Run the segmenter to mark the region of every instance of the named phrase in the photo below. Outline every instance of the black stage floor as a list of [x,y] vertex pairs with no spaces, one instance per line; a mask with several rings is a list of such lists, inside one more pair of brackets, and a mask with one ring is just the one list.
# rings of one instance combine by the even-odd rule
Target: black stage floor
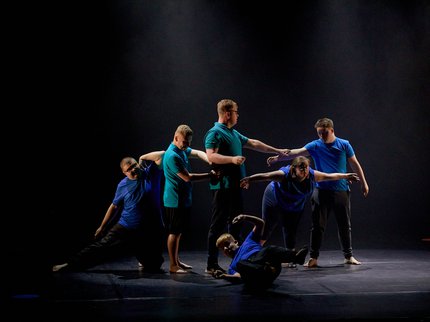
[[[148,274],[139,270],[136,260],[132,257],[126,257],[97,266],[84,272],[68,272],[35,274],[30,268],[24,269],[11,280],[6,302],[10,321],[135,321],[319,321],[401,320],[412,321],[430,321],[430,250],[355,250],[355,256],[364,263],[359,266],[344,265],[340,250],[324,251],[320,254],[319,268],[308,269],[300,265],[297,269],[285,268],[270,289],[257,293],[247,290],[240,284],[233,285],[223,280],[216,280],[204,272],[206,255],[204,251],[190,251],[180,253],[182,260],[194,267],[187,275],[163,274]],[[228,259],[222,256],[221,266],[227,267]],[[167,261],[163,266],[167,270]]]

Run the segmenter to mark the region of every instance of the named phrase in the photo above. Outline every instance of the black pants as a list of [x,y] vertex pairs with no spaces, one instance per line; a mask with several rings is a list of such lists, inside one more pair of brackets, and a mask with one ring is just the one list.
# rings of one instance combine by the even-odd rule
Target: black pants
[[242,213],[243,209],[243,204],[242,191],[239,187],[237,188],[216,190],[213,192],[212,209],[212,214],[207,243],[208,251],[208,266],[218,263],[218,256],[219,252],[216,246],[216,241],[221,234],[227,231],[233,235],[241,243],[240,225],[230,225],[233,218]]
[[294,262],[296,253],[283,247],[272,245],[264,247],[258,252],[250,256],[248,259],[239,261],[237,265],[237,272],[239,272],[244,283],[250,286],[255,286],[268,287],[279,275],[282,268],[280,263],[287,262]]
[[338,236],[345,259],[352,256],[351,214],[350,199],[350,191],[335,191],[319,189],[315,189],[311,200],[312,212],[311,246],[310,253],[310,258],[318,258],[320,249],[321,248],[323,236],[327,223],[330,214],[333,213],[336,219],[338,230]]
[[106,260],[113,258],[121,253],[132,252],[140,263],[144,265],[146,271],[161,269],[161,265],[164,261],[162,254],[162,245],[160,241],[165,239],[161,236],[157,236],[163,232],[154,228],[150,229],[150,227],[138,229],[128,229],[119,224],[115,224],[103,238],[87,246],[69,259],[68,263],[69,269],[75,270],[86,269],[96,265]]
[[262,240],[269,240],[272,234],[278,225],[281,222],[285,248],[294,249],[296,246],[296,239],[298,227],[303,213],[303,211],[295,212],[287,211],[280,206],[275,196],[273,189],[269,183],[266,188],[262,200],[262,217],[265,222],[264,229],[262,235]]

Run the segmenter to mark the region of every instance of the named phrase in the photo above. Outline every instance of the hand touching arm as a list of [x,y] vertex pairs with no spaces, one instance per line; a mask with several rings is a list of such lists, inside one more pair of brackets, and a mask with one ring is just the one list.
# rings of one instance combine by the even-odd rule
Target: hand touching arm
[[276,162],[291,160],[299,156],[309,156],[309,153],[306,148],[303,147],[301,148],[289,150],[290,151],[286,154],[284,153],[269,157],[267,161],[268,166],[270,166]]
[[282,149],[276,148],[265,143],[259,140],[253,139],[248,139],[247,143],[243,147],[246,148],[260,152],[265,153],[270,153],[285,154],[285,155],[291,150],[287,149]]

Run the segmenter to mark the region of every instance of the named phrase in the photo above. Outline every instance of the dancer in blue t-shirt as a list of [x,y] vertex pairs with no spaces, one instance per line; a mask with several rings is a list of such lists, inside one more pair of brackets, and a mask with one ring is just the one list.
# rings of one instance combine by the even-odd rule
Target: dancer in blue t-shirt
[[261,246],[261,236],[264,226],[264,220],[258,217],[249,215],[241,214],[233,219],[232,224],[237,224],[243,221],[247,221],[253,223],[254,227],[242,244],[241,246],[232,234],[226,233],[222,234],[216,241],[216,246],[228,257],[233,258],[227,271],[220,270],[216,270],[211,274],[216,278],[220,278],[228,280],[231,282],[244,282],[246,286],[253,287],[264,288],[269,287],[272,283],[279,275],[281,271],[281,262],[291,262],[303,265],[308,251],[307,247],[303,248],[297,252],[289,250],[283,247],[274,245],[266,246]]
[[[360,265],[362,263],[353,257],[352,245],[351,222],[350,190],[347,180],[343,179],[338,181],[322,182],[317,184],[311,199],[312,213],[312,222],[310,256],[310,261],[304,266],[311,267],[317,267],[319,254],[325,229],[327,224],[328,217],[332,211],[336,218],[338,229],[338,234],[344,257],[344,264]],[[300,148],[290,150],[289,155],[282,154],[266,159],[269,165],[278,161],[289,160],[299,156],[312,156],[316,170],[328,173],[346,173],[347,163],[359,177],[364,198],[368,195],[369,189],[363,170],[359,162],[349,141],[335,136],[333,120],[326,118],[322,118],[317,121],[314,126],[317,132],[319,139],[313,141]]]
[[[156,195],[160,190],[158,179],[162,170],[158,168],[156,164],[152,163],[146,167],[138,163],[133,157],[125,157],[120,161],[120,166],[125,177],[121,180],[117,186],[115,195],[111,204],[107,210],[101,224],[93,235],[96,241],[85,247],[76,254],[70,257],[66,263],[53,266],[52,271],[57,272],[61,270],[82,270],[96,265],[120,252],[132,251],[143,269],[147,272],[162,272],[161,266],[164,261],[162,254],[163,249],[161,244],[163,229],[159,200],[153,197],[153,191]],[[117,212],[121,215],[116,219]],[[113,226],[109,228],[112,222]]]
[[[251,182],[271,181],[267,186],[264,192],[262,203],[262,217],[265,223],[262,239],[263,244],[269,239],[280,220],[281,221],[284,240],[284,244],[287,249],[295,250],[297,230],[299,222],[304,211],[305,204],[311,197],[317,183],[326,180],[335,180],[346,179],[350,181],[359,181],[358,175],[354,173],[326,173],[315,170],[310,167],[310,159],[301,156],[294,159],[290,165],[280,168],[279,170],[265,173],[258,173],[242,179],[241,184],[242,188],[248,189]],[[289,267],[295,267],[295,263],[290,263]]]

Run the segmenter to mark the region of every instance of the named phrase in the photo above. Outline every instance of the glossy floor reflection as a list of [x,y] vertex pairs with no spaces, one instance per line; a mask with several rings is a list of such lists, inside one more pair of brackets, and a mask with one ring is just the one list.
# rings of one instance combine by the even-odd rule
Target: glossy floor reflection
[[[181,252],[181,260],[194,267],[187,275],[163,274],[148,274],[140,270],[134,257],[127,257],[97,266],[84,272],[73,272],[59,273],[41,272],[30,279],[31,273],[16,274],[9,290],[7,305],[11,312],[11,321],[24,321],[28,317],[43,321],[77,321],[81,320],[106,321],[235,321],[239,320],[256,321],[336,321],[385,320],[430,321],[430,250],[355,250],[355,256],[364,263],[359,266],[344,265],[340,251],[322,251],[319,261],[320,267],[311,269],[300,266],[296,269],[284,268],[281,274],[270,289],[257,293],[248,291],[241,284],[233,285],[223,280],[216,280],[205,273],[205,252]],[[227,268],[228,260],[224,257],[219,264]],[[162,266],[167,270],[167,262]]]

